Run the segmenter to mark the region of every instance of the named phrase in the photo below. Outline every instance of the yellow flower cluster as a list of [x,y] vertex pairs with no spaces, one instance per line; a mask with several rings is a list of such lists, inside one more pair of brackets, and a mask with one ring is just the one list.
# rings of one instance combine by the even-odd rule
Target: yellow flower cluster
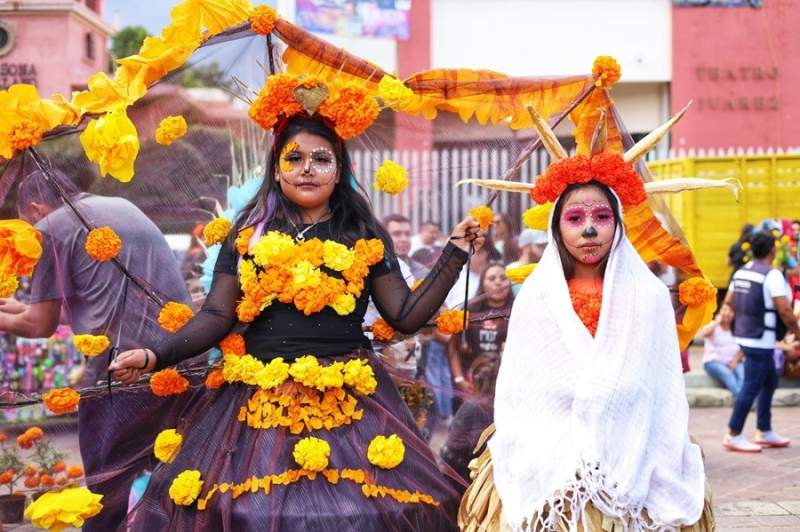
[[104,335],[95,335],[86,334],[82,335],[73,335],[73,343],[76,349],[84,355],[90,357],[94,357],[100,355],[107,349],[110,344],[109,338]]
[[406,111],[414,99],[414,92],[409,88],[405,86],[403,82],[389,75],[384,75],[380,81],[378,87],[378,94],[385,105],[396,111]]
[[[296,244],[290,235],[271,230],[250,249],[252,258],[245,258],[240,265],[240,283],[244,296],[237,306],[237,315],[240,321],[250,322],[276,299],[282,303],[292,303],[307,316],[320,311],[327,306],[341,315],[350,314],[356,307],[356,298],[360,296],[364,286],[364,279],[369,273],[369,267],[383,259],[384,249],[380,239],[358,240],[353,248],[329,240],[324,242],[316,238]],[[335,277],[324,272],[322,267],[341,273],[343,278]]]
[[91,120],[80,136],[80,141],[89,160],[98,164],[102,177],[108,174],[122,182],[129,182],[134,174],[134,162],[139,152],[140,146],[137,129],[123,108],[109,112],[100,118]]
[[523,222],[528,228],[541,231],[547,231],[549,220],[553,205],[552,203],[548,202],[528,209],[523,213]]
[[169,495],[175,504],[184,506],[191,505],[197,498],[201,491],[203,483],[200,472],[196,470],[183,470],[172,482],[169,489]]
[[226,239],[232,228],[232,223],[227,219],[223,217],[219,217],[206,224],[203,230],[203,238],[206,245],[210,246],[221,243]]
[[86,520],[98,514],[104,508],[100,501],[104,496],[93,493],[84,487],[66,488],[59,492],[51,491],[43,494],[26,508],[24,515],[37,527],[44,529],[58,531],[68,527],[81,528]]
[[183,441],[183,437],[174,429],[167,429],[160,432],[157,436],[154,443],[154,454],[158,460],[164,463],[172,463],[180,451]]
[[470,210],[468,214],[477,220],[482,230],[485,231],[489,228],[493,220],[493,212],[491,208],[485,205],[481,205]]
[[505,272],[508,279],[514,284],[522,284],[525,280],[533,271],[538,264],[533,263],[510,268],[506,268]]
[[19,282],[18,278],[12,275],[4,275],[0,277],[0,297],[6,298],[10,298],[15,294],[19,287]]
[[398,194],[406,189],[409,181],[406,169],[392,160],[385,160],[376,171],[375,176],[374,188],[391,195]]
[[368,459],[370,463],[383,469],[391,469],[397,467],[404,459],[405,448],[403,440],[394,433],[388,437],[381,435],[376,436],[369,445],[368,450]]
[[184,117],[180,115],[175,115],[173,116],[168,116],[161,121],[155,133],[155,139],[158,144],[167,146],[170,145],[184,136],[188,130],[188,126]]
[[295,383],[323,392],[330,389],[342,388],[345,384],[364,396],[374,392],[377,385],[373,370],[366,359],[354,359],[347,362],[335,362],[327,366],[320,365],[318,359],[311,354],[298,358],[290,365],[280,357],[273,358],[269,363],[265,364],[251,355],[237,356],[227,355],[224,360],[223,377],[229,383],[240,382],[267,390],[275,389],[282,385],[290,376]]
[[297,464],[305,470],[319,472],[327,468],[329,462],[330,450],[330,445],[324,440],[313,437],[306,437],[296,443],[293,450],[293,456]]
[[607,89],[614,85],[621,77],[621,68],[617,61],[611,56],[598,56],[593,63],[592,74],[597,77],[595,84],[598,87]]

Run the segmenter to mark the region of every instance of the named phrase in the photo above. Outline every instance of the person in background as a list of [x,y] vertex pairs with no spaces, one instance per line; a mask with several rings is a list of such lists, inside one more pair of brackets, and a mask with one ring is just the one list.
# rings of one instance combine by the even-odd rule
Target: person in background
[[402,275],[407,281],[410,287],[415,280],[424,278],[427,273],[428,269],[421,264],[411,259],[410,255],[411,251],[411,221],[406,217],[399,214],[391,214],[382,219],[382,224],[389,235],[394,245],[395,253],[399,261]]
[[[463,392],[473,392],[474,386],[467,370],[479,356],[490,353],[500,356],[502,352],[506,337],[508,321],[505,317],[469,323],[465,334],[451,336],[448,353],[453,381],[457,389]],[[510,312],[514,297],[511,288],[511,284],[505,273],[505,266],[501,263],[492,263],[487,266],[480,278],[479,291],[469,304],[469,313],[475,313],[492,310]]]
[[[790,379],[800,379],[800,338],[791,333],[787,333],[785,337],[776,343],[775,360],[775,365],[778,375],[783,375]],[[795,316],[798,321],[798,325],[800,325],[800,310],[795,310]]]
[[520,255],[520,251],[516,236],[513,229],[511,218],[506,214],[498,211],[494,216],[490,235],[498,252],[501,254],[501,260],[505,265],[518,260]]
[[[500,262],[501,256],[494,246],[493,242],[490,237],[486,236],[484,246],[474,253],[471,258],[469,264],[469,269],[465,264],[456,283],[449,293],[445,301],[446,306],[450,309],[459,308],[463,308],[465,301],[465,293],[468,299],[472,299],[478,293],[482,273],[490,262]],[[469,291],[467,295],[467,287]]]
[[732,268],[731,279],[732,279],[734,273],[746,263],[749,258],[747,255],[747,250],[749,249],[749,245],[748,241],[750,236],[754,231],[755,229],[753,225],[748,223],[743,225],[738,239],[730,247],[728,253],[728,265]]
[[[771,429],[771,402],[778,380],[774,362],[774,353],[782,322],[788,331],[798,337],[800,330],[791,309],[787,283],[782,274],[771,266],[776,254],[775,239],[771,233],[760,231],[751,235],[750,242],[754,259],[738,270],[734,275],[725,298],[725,304],[732,305],[736,316],[734,335],[745,356],[745,368],[744,381],[735,402],[733,412],[729,422],[729,433],[723,438],[723,446],[729,450],[743,452],[760,452],[762,446],[775,447],[786,447],[791,442]],[[755,443],[750,442],[742,433],[747,416],[757,396],[757,431]]]
[[703,328],[700,333],[704,340],[704,351],[703,364],[705,372],[710,376],[725,386],[731,393],[735,399],[741,388],[744,378],[744,367],[742,363],[744,356],[733,335],[732,327],[734,316],[734,312],[730,305],[723,305],[714,320]]
[[434,252],[436,248],[442,249],[441,239],[442,235],[440,224],[434,221],[426,221],[420,225],[418,233],[411,238],[410,253],[412,256],[418,251],[424,249]]
[[482,433],[493,421],[493,406],[497,376],[500,364],[500,356],[495,353],[488,353],[477,357],[470,368],[470,380],[473,384],[475,394],[465,401],[455,416],[448,432],[447,439],[440,451],[441,458],[468,482],[470,480],[468,464],[476,454],[480,454],[481,449],[473,453]]
[[[520,255],[518,260],[510,263],[507,266],[509,269],[534,263],[538,263],[547,245],[548,241],[547,234],[542,231],[530,229],[525,229],[520,234],[518,238],[518,243],[520,250]],[[515,297],[521,289],[522,284],[517,284],[512,287]]]

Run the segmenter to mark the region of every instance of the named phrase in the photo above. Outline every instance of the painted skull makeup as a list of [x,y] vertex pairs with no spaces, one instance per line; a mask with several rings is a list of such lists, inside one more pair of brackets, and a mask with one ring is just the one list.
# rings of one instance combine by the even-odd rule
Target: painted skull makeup
[[338,165],[335,154],[329,149],[325,147],[318,147],[313,149],[307,154],[301,153],[299,144],[295,142],[289,142],[284,147],[280,154],[279,167],[281,172],[285,178],[292,178],[302,176],[313,176],[323,178],[327,177],[331,179],[335,178]]
[[577,228],[586,227],[586,229],[593,228],[596,236],[597,232],[596,227],[606,227],[615,223],[614,213],[610,205],[604,202],[596,202],[592,201],[571,205],[563,210],[562,217],[562,221],[568,228]]

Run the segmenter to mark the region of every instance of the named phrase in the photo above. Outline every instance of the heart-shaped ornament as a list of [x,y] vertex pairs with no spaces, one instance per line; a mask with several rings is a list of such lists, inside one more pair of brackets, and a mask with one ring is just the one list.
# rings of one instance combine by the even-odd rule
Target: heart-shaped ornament
[[295,98],[309,115],[313,116],[325,100],[329,95],[329,91],[326,85],[319,83],[309,87],[301,85],[295,88],[294,93]]

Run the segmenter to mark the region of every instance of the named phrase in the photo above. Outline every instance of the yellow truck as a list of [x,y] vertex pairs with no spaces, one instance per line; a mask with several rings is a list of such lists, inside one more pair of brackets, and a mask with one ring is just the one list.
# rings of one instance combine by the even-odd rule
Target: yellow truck
[[734,178],[743,186],[737,203],[727,189],[717,189],[670,195],[664,198],[684,232],[699,264],[712,283],[719,288],[726,288],[731,269],[727,264],[727,253],[731,244],[737,240],[742,226],[746,223],[757,224],[768,218],[800,219],[800,154],[758,154],[703,157],[686,157],[648,162],[648,168],[654,179],[682,177],[694,177],[716,179]]

